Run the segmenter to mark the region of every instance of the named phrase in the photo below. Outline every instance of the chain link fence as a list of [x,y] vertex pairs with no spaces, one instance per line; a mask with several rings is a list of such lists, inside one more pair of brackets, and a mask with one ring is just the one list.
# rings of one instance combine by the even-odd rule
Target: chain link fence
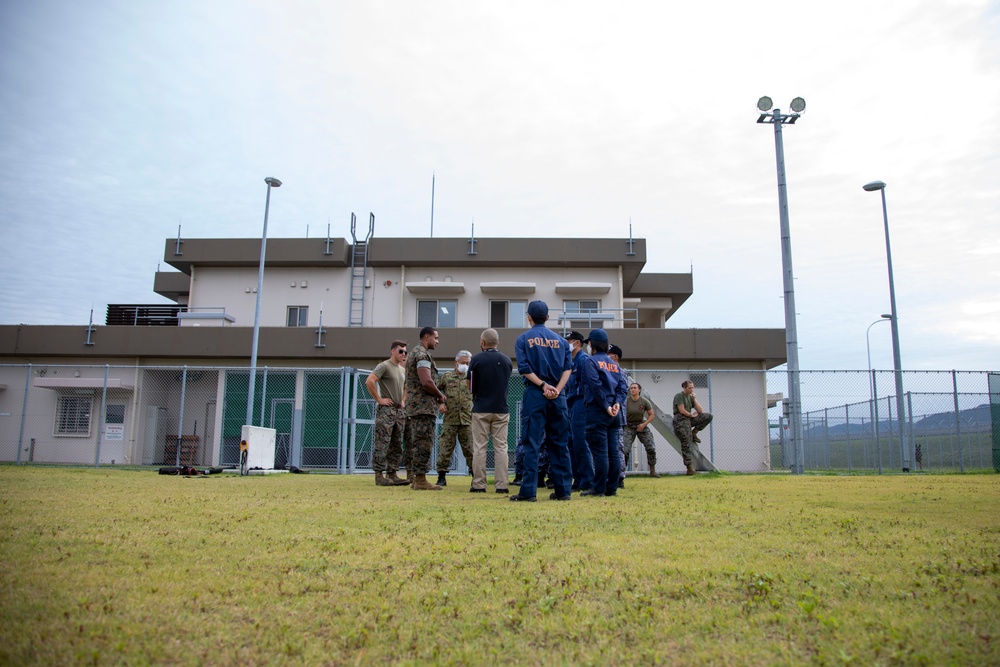
[[[157,466],[170,465],[238,467],[241,429],[246,422],[250,370],[246,367],[173,366],[0,365],[0,461],[25,464]],[[802,454],[806,471],[892,472],[904,469],[942,471],[1000,469],[1000,373],[903,371],[904,411],[899,415],[893,371],[800,371],[799,376],[802,398]],[[798,449],[791,440],[786,403],[788,372],[636,369],[628,372],[654,404],[653,430],[659,472],[683,471],[684,467],[671,426],[672,404],[683,380],[693,380],[698,400],[715,418],[701,435],[700,453],[717,469],[738,472],[788,471]],[[276,429],[274,466],[347,473],[369,472],[372,464],[375,405],[364,384],[370,371],[350,368],[263,368],[257,368],[251,423]],[[512,458],[522,434],[521,407],[524,385],[517,375],[512,377],[507,398],[511,416],[507,445]],[[649,470],[645,452],[638,441],[632,443],[628,472],[639,473]],[[450,468],[461,475],[468,471],[459,446],[455,448]],[[492,445],[486,465],[493,469]],[[432,465],[438,458],[437,444],[432,452]]]

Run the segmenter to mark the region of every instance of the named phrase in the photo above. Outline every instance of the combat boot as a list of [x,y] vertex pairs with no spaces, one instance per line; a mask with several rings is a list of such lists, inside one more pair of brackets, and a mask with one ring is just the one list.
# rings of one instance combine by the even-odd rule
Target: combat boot
[[446,478],[446,474],[439,471],[438,478],[436,484],[443,487],[447,485]]
[[386,476],[387,485],[393,486],[408,485],[410,484],[410,480],[397,477],[396,471],[389,471]]
[[443,487],[428,482],[425,474],[419,474],[414,476],[413,485],[412,484],[414,490],[441,490]]
[[693,464],[688,464],[687,467],[686,471],[686,475],[691,476],[696,475],[696,470]]
[[386,478],[381,471],[375,471],[375,486],[390,486],[392,485]]
[[520,486],[522,482],[522,476],[520,473],[516,473],[514,479],[509,483],[512,485],[516,486]]
[[655,464],[650,464],[650,468],[649,475],[652,478],[658,478],[661,476],[660,475],[656,473],[655,466]]

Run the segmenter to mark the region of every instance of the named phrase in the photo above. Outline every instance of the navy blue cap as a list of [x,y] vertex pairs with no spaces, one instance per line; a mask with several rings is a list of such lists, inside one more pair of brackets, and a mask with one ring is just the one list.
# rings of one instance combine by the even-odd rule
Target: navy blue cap
[[598,328],[590,331],[587,341],[599,341],[607,342],[609,339],[607,333],[604,329]]
[[529,303],[527,310],[528,315],[537,323],[548,316],[548,305],[543,301],[539,300],[535,300]]

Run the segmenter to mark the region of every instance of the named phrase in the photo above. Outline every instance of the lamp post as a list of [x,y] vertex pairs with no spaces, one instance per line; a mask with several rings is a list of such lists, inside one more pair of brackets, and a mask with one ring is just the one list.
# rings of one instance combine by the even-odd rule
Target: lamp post
[[870,349],[870,339],[869,334],[872,327],[880,322],[891,321],[891,314],[882,314],[880,319],[873,322],[869,325],[866,331],[866,341],[868,365],[868,370],[870,390],[870,406],[871,422],[875,439],[877,467],[880,475],[882,472],[880,443],[878,427],[876,419],[875,394],[875,380],[871,362]]
[[281,180],[271,177],[264,178],[267,187],[264,221],[261,244],[256,301],[252,339],[251,362],[245,424],[252,426],[254,396],[255,392],[259,331],[260,310],[265,259],[269,205],[271,189],[282,186]]
[[770,97],[760,97],[757,105],[760,115],[756,123],[773,125],[774,129],[777,171],[780,227],[782,256],[787,364],[789,395],[789,419],[791,423],[790,433],[795,460],[792,466],[792,474],[804,474],[804,448],[801,415],[801,401],[794,287],[792,264],[782,130],[783,124],[794,124],[805,109],[805,101],[800,97],[794,98],[790,104],[793,114],[782,114],[779,109],[772,109],[773,104]]
[[898,316],[897,312],[895,294],[885,193],[886,183],[879,181],[874,181],[862,186],[865,191],[880,191],[881,195],[884,225],[890,299],[891,327],[897,409],[897,417],[900,435],[901,459],[901,467],[903,472],[909,472],[911,467],[909,439],[905,425],[906,418],[905,401],[903,393],[903,386],[898,328]]

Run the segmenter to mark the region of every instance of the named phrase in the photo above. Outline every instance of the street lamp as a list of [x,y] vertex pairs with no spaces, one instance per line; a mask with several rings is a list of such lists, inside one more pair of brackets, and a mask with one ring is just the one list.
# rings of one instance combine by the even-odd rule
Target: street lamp
[[269,204],[271,189],[282,186],[281,181],[271,176],[264,179],[267,186],[267,190],[259,265],[255,312],[252,340],[251,362],[245,425],[252,425],[254,396],[255,392],[257,357],[258,351],[259,326],[262,286],[264,272]]
[[898,317],[895,294],[885,193],[886,183],[878,180],[864,185],[863,189],[868,192],[880,191],[881,195],[884,225],[890,298],[891,326],[897,410],[897,417],[900,435],[901,457],[902,472],[910,472],[910,450],[908,434],[905,426],[906,414],[904,397],[898,327]]
[[794,124],[805,110],[805,100],[797,96],[790,104],[793,114],[782,114],[779,109],[772,109],[773,104],[770,97],[760,97],[757,106],[760,113],[757,124],[772,124],[774,129],[777,171],[783,277],[787,365],[789,393],[789,417],[791,424],[792,448],[795,458],[792,468],[793,474],[804,474],[804,448],[801,417],[801,401],[795,304],[791,249],[782,132],[783,124]]
[[866,331],[866,341],[868,364],[868,370],[870,390],[870,406],[871,422],[875,439],[877,465],[879,474],[882,474],[880,442],[878,427],[875,402],[875,379],[872,367],[870,353],[870,339],[869,334],[872,327],[880,322],[891,321],[892,317],[891,314],[882,314],[880,319],[873,322],[869,325]]

